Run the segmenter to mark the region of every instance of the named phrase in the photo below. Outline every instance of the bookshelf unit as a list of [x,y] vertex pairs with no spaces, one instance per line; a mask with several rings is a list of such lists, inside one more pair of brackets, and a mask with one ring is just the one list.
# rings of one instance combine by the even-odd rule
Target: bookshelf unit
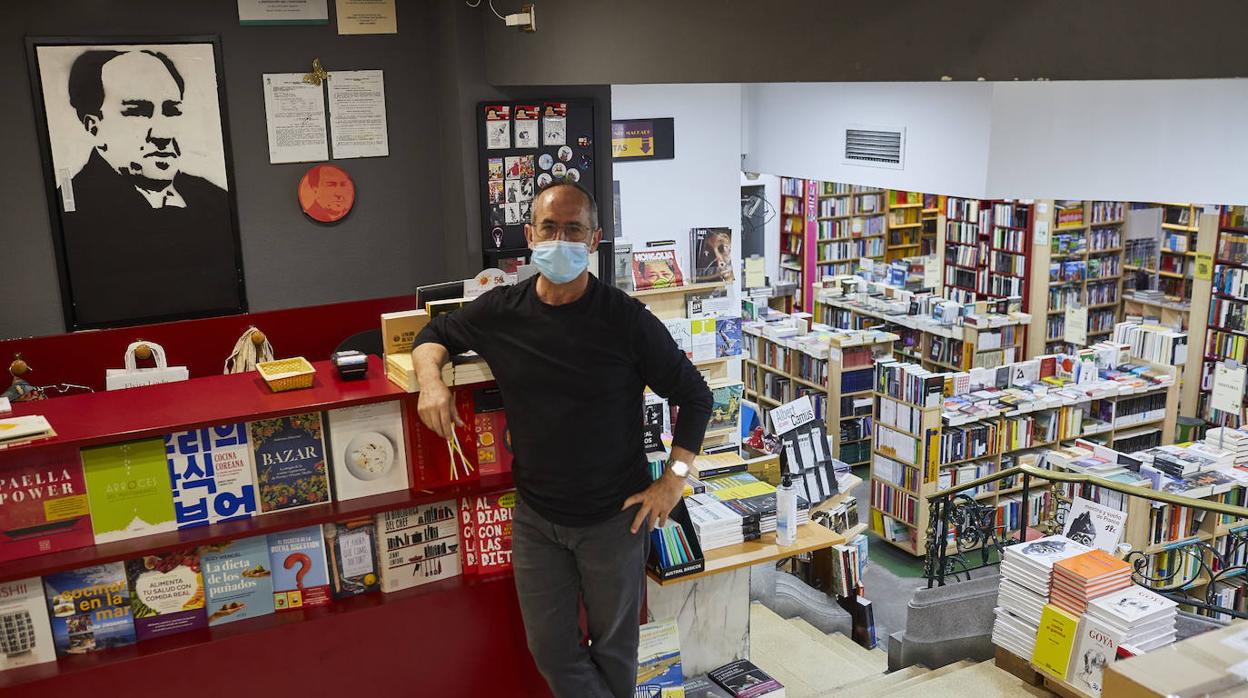
[[[925,555],[928,514],[926,496],[1034,459],[1043,450],[1071,444],[1082,437],[1112,448],[1155,436],[1156,443],[1121,450],[1137,451],[1171,442],[1177,417],[1179,392],[1176,369],[1133,358],[1132,362],[1175,377],[1168,385],[1160,385],[1036,402],[1027,402],[980,417],[942,411],[942,405],[928,406],[914,401],[915,392],[896,389],[898,381],[883,379],[877,363],[875,391],[876,427],[870,476],[870,528],[888,542],[917,556]],[[980,502],[990,502],[998,508],[998,520],[1010,532],[1018,530],[1006,524],[1021,511],[1021,483],[1005,480],[967,493]],[[1038,482],[1032,489],[1031,518],[1037,519],[1044,503],[1044,488]],[[943,372],[926,376],[943,393],[951,376]],[[1138,410],[1140,400],[1151,400],[1151,411]],[[1107,420],[1092,419],[1089,415],[1108,416]],[[1164,394],[1162,401],[1151,399]]]
[[744,361],[745,397],[759,406],[760,416],[763,420],[770,409],[805,395],[810,396],[818,416],[823,418],[832,442],[834,456],[851,465],[863,465],[869,461],[871,434],[874,426],[870,401],[872,372],[875,358],[891,354],[896,335],[881,332],[838,334],[822,339],[820,335],[806,335],[788,338],[777,338],[758,333],[751,328],[742,332],[747,355]]
[[1023,300],[1023,311],[1030,310],[1028,283],[1031,272],[1031,251],[1033,204],[1016,201],[995,201],[945,197],[942,221],[943,237],[937,239],[944,266],[942,280],[946,296],[963,303],[982,299],[1020,296]]
[[1212,409],[1209,404],[1213,373],[1217,362],[1229,359],[1248,364],[1248,219],[1244,206],[1226,207],[1223,213],[1212,258],[1213,262],[1210,305],[1207,318],[1207,330],[1202,350],[1201,390],[1197,414],[1210,424],[1237,427],[1244,423],[1244,414],[1234,414]]
[[806,239],[806,181],[801,179],[781,177],[780,224],[780,247],[779,280],[784,283],[794,283],[798,290],[794,298],[795,307],[802,307],[803,297],[802,292],[805,287],[804,261],[807,252]]
[[[1120,201],[1037,201],[1035,219],[1050,229],[1048,245],[1037,245],[1032,248],[1034,272],[1030,281],[1030,306],[1037,317],[1044,317],[1044,327],[1037,325],[1029,340],[1029,355],[1036,355],[1073,350],[1105,339],[1121,317],[1124,235],[1126,204]],[[1065,332],[1067,308],[1073,304],[1088,308],[1088,321],[1084,341],[1077,342]]]
[[1194,259],[1196,252],[1201,208],[1190,204],[1162,203],[1161,239],[1159,244],[1158,287],[1168,297],[1188,302],[1193,298],[1192,289]]
[[[826,276],[853,274],[862,258],[882,259],[885,255],[886,229],[890,209],[886,206],[888,192],[882,189],[831,182],[819,182],[818,187],[816,225],[813,243],[816,247],[815,267],[809,276],[810,282],[806,290],[808,298],[813,284]],[[809,304],[803,308],[809,310]]]
[[925,225],[923,215],[925,194],[917,192],[909,192],[898,190],[887,190],[887,235],[885,249],[885,261],[890,262],[908,257],[923,255],[923,245],[922,238]]
[[943,203],[943,197],[935,194],[923,194],[923,206],[920,217],[922,224],[920,238],[921,247],[920,254],[924,256],[937,254],[937,239],[939,232],[939,218]]
[[937,241],[943,265],[942,282],[945,297],[961,302],[974,302],[982,277],[986,285],[986,271],[983,264],[987,255],[987,247],[985,237],[981,230],[981,213],[984,203],[978,200],[950,196],[945,198],[943,210],[938,223],[939,235]]

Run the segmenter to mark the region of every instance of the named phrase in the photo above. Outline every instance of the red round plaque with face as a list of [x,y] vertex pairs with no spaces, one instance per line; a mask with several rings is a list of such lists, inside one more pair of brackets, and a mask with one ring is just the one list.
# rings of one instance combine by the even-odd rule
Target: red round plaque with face
[[350,176],[342,169],[332,164],[318,164],[307,171],[299,181],[298,196],[302,210],[312,219],[322,222],[335,222],[346,216],[354,204],[355,188]]

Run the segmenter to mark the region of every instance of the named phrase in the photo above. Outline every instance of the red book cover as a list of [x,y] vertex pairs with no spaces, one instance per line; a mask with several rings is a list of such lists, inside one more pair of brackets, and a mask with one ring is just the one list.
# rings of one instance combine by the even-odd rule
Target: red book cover
[[42,450],[37,454],[22,457],[0,468],[0,562],[86,546],[94,542],[82,466],[76,448]]
[[408,419],[408,443],[413,445],[413,459],[416,469],[416,482],[412,489],[435,489],[454,483],[476,478],[478,474],[477,466],[476,439],[473,419],[472,390],[457,387],[452,389],[455,399],[455,409],[464,425],[455,427],[455,434],[472,468],[470,472],[465,472],[465,467],[457,454],[456,459],[457,477],[452,477],[451,466],[452,462],[447,440],[442,438],[426,427],[420,419]]
[[510,436],[500,390],[494,386],[473,390],[474,420],[474,429],[476,436],[476,454],[479,474],[483,476],[510,472],[513,458]]
[[475,507],[473,498],[460,499],[459,506],[460,527],[462,558],[462,575],[477,574],[479,564],[475,536]]
[[511,570],[512,540],[512,524],[515,501],[515,491],[509,491],[504,493],[475,497],[475,529],[473,533],[478,555],[478,573],[485,574]]

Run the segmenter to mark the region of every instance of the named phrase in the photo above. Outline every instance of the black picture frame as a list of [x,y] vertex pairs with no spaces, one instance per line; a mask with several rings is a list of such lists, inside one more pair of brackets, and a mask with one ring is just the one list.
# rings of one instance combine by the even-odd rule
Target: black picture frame
[[[172,36],[25,36],[28,71],[45,184],[49,217],[55,250],[62,306],[66,331],[107,328],[244,313],[248,311],[236,196],[237,185],[234,174],[222,47],[220,35],[180,35]],[[67,241],[53,153],[53,135],[50,130],[45,100],[45,90],[38,51],[42,47],[135,47],[135,51],[147,47],[188,45],[210,45],[212,50],[225,186],[224,194],[227,211],[221,211],[229,230],[220,229],[220,241],[232,244],[232,269],[222,262],[216,282],[232,299],[220,304],[184,308],[168,307],[159,312],[83,312],[77,299],[69,260],[70,246]],[[102,267],[106,267],[109,260],[95,260]],[[166,289],[152,288],[150,293],[159,294]],[[225,279],[226,272],[232,274],[232,279]]]

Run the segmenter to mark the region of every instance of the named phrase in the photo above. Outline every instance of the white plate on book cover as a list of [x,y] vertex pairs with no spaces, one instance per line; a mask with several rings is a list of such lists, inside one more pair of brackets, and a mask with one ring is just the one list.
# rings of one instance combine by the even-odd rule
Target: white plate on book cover
[[356,435],[348,444],[344,452],[347,470],[359,480],[370,481],[383,477],[392,469],[395,458],[395,449],[391,441],[384,435],[377,432],[367,431]]

